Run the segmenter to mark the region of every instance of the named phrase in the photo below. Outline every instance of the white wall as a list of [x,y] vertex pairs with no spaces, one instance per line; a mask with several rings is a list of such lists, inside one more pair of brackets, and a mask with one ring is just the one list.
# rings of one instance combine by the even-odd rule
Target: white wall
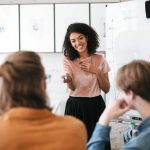
[[43,66],[44,64],[46,74],[49,75],[51,75],[51,78],[47,80],[47,93],[49,97],[49,101],[50,105],[55,109],[52,111],[58,114],[64,114],[64,112],[66,101],[68,97],[67,89],[66,84],[63,83],[61,79],[61,77],[63,74],[63,69],[62,64],[63,54],[61,53],[39,53],[40,57],[41,55]]

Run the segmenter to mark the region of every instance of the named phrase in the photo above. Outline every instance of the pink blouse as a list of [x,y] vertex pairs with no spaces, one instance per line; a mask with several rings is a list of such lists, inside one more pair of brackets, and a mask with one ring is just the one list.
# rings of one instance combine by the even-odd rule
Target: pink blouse
[[[94,97],[100,95],[101,89],[99,86],[98,81],[98,80],[95,74],[81,70],[80,68],[80,64],[79,63],[81,62],[79,58],[76,59],[72,61],[64,57],[64,69],[65,73],[69,74],[71,76],[73,83],[75,87],[75,89],[74,91],[70,90],[70,96],[75,97]],[[87,61],[87,62],[95,64],[103,73],[108,73],[110,69],[110,68],[106,60],[102,55],[98,54],[94,54],[90,56],[83,60],[81,61]]]

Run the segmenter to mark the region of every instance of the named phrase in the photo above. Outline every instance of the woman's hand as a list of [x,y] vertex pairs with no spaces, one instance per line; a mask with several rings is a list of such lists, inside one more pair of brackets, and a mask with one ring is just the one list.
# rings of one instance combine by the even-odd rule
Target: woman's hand
[[80,64],[80,68],[85,71],[88,72],[96,74],[97,68],[94,64],[89,62],[83,62],[85,61],[82,62],[81,60]]
[[88,62],[80,62],[80,68],[85,71],[88,72],[95,74],[96,74],[98,81],[100,89],[101,89],[106,93],[108,93],[110,88],[109,78],[108,77],[108,73],[105,73],[105,74],[96,66],[92,63]]
[[62,78],[64,83],[68,83],[72,82],[72,79],[70,75],[68,74],[64,75],[60,78]]
[[72,90],[73,92],[75,89],[75,87],[72,81],[72,79],[70,75],[68,74],[64,75],[60,78],[62,78],[64,83],[67,83],[68,88]]
[[118,117],[122,115],[126,112],[130,110],[130,106],[126,103],[126,101],[122,99],[117,99],[119,100],[115,100],[108,105],[101,116],[99,120],[99,123],[103,125],[108,125],[111,121],[113,119]]

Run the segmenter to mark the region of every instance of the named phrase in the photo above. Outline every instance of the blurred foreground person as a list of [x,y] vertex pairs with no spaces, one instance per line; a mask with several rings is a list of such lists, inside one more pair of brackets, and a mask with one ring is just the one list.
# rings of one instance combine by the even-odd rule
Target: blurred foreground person
[[37,53],[29,51],[19,51],[9,55],[5,61],[0,67],[0,110],[1,114],[0,119],[0,137],[1,135],[0,144],[0,150],[85,150],[86,148],[87,136],[85,127],[82,122],[72,117],[66,116],[57,116],[52,113],[50,108],[47,105],[46,85],[45,78],[45,74],[44,69],[39,56]]
[[143,120],[143,121],[138,128],[138,135],[135,137],[131,138],[129,142],[122,147],[121,150],[150,150],[150,96],[150,63],[146,61],[142,60],[136,60],[127,64],[120,68],[117,74],[116,81],[122,95],[120,99],[116,100],[115,100],[110,104],[108,106],[103,113],[100,118],[98,123],[97,124],[91,139],[90,140],[88,144],[88,150],[105,150],[105,147],[109,141],[109,136],[111,127],[109,125],[112,119],[116,118],[122,115],[126,112],[132,109],[137,110],[141,116]]

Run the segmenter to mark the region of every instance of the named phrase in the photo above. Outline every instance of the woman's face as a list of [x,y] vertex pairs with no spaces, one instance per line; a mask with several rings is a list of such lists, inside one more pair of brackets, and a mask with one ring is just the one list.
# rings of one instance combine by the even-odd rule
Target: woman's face
[[86,52],[87,53],[88,52],[87,45],[87,39],[83,34],[74,32],[70,34],[70,41],[73,48],[77,51],[78,51],[79,55],[81,53],[85,53]]

